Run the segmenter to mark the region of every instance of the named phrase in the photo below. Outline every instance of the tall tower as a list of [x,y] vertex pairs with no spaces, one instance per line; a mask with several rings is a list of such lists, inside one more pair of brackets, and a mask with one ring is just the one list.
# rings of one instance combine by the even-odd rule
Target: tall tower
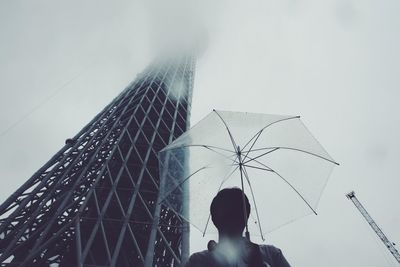
[[169,210],[156,208],[159,180],[157,152],[183,133],[188,127],[189,121],[195,62],[191,56],[172,60],[162,60],[151,65],[132,83],[91,121],[74,137],[66,140],[66,145],[0,206],[0,266],[143,266],[146,260],[146,266],[178,266],[187,253],[187,242],[188,234],[187,225]]

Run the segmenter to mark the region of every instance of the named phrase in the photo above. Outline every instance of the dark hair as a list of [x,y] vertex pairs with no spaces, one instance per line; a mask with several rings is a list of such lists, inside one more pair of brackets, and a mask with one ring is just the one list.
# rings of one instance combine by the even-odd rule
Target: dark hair
[[[243,202],[243,192],[241,189],[234,187],[236,188],[227,188],[220,191],[218,193],[214,198],[211,204],[210,208],[211,218],[214,224],[219,231],[243,231],[246,224],[246,222],[243,215],[244,211]],[[250,213],[250,204],[248,199],[246,195],[244,195],[247,215],[247,220]]]

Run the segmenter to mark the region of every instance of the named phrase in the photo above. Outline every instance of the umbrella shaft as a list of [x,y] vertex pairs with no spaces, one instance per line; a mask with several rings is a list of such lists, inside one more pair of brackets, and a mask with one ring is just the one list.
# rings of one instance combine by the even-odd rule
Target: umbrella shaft
[[246,205],[244,188],[243,175],[243,170],[241,154],[240,148],[239,146],[237,147],[239,163],[240,174],[241,184],[242,194],[243,212],[244,219],[246,232],[245,233],[246,237],[250,242],[249,230],[248,232],[247,214],[247,209]]

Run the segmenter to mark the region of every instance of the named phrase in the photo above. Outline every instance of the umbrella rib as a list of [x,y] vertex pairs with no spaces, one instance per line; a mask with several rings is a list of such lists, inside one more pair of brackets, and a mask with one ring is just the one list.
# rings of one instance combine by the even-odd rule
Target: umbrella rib
[[[219,192],[222,186],[233,174],[239,167],[239,165],[237,166],[224,178],[219,187],[217,191],[218,192]],[[205,235],[205,233],[208,227],[209,222],[211,217],[211,213],[209,213],[209,214],[203,233],[203,238]]]
[[273,122],[269,124],[264,127],[258,132],[244,145],[243,149],[247,147],[247,145],[249,145],[251,141],[255,138],[255,139],[250,148],[246,154],[244,158],[245,159],[257,141],[258,139],[261,135],[264,130],[272,125],[276,124],[277,123],[282,122],[287,120],[296,119],[300,118],[300,116],[293,116],[295,117],[291,117],[278,120]]
[[279,147],[275,147],[277,148],[274,148],[264,153],[253,158],[249,158],[251,159],[242,163],[245,164],[251,161],[256,160],[256,159],[266,155],[275,151],[279,149]]
[[[244,157],[244,161],[245,160],[252,149],[254,145],[255,145],[262,133],[264,129],[260,130],[256,135],[257,136],[247,152]],[[247,142],[243,148],[244,149],[248,144]],[[254,137],[251,139],[252,140]]]
[[174,191],[180,186],[184,183],[190,178],[199,172],[203,170],[209,168],[206,166],[204,167],[203,167],[197,170],[191,174],[178,184],[172,189],[167,193],[169,194],[165,194],[164,198],[160,201],[158,202],[160,203],[164,201],[165,201],[166,198]]
[[[274,173],[279,176],[282,180],[292,188],[296,193],[306,204],[314,213],[315,214],[317,215],[317,213],[314,209],[308,202],[300,193],[294,186],[281,175],[277,172],[271,168],[266,165],[262,163],[259,163],[262,165],[266,167],[266,169],[260,168],[261,167],[256,167],[256,169],[268,171],[270,171]],[[254,166],[245,165],[248,167],[252,167]]]
[[257,206],[254,194],[250,180],[246,169],[244,165],[243,169],[245,176],[246,179],[250,189],[254,205],[256,213],[258,224],[262,240],[264,241],[265,240],[264,238],[260,220]]
[[[277,146],[275,147],[267,147],[254,150],[252,151],[268,150],[266,149],[270,150],[273,149],[274,151],[278,149],[280,149],[296,151],[311,155],[312,156],[317,157],[321,159],[325,160],[334,164],[338,165],[340,164],[328,158],[322,156],[315,153],[300,149],[296,148],[286,147]],[[259,157],[261,156],[259,156],[257,157],[252,159],[253,158],[247,157],[251,159],[245,162],[246,163],[247,163]],[[267,154],[269,153],[264,153]]]
[[[229,150],[221,148],[215,146],[203,145],[185,145],[178,148],[195,147],[203,147],[225,158],[233,162],[237,161],[235,160],[237,159],[233,160],[232,161],[231,157],[236,155],[236,152],[234,151]],[[230,156],[225,155],[220,152],[219,152],[214,149],[218,149],[232,153],[235,153]]]
[[[255,162],[265,167],[270,168],[264,164],[263,163],[259,161],[254,158],[248,157],[249,158]],[[252,165],[245,165],[247,166],[251,166]],[[252,167],[256,168],[257,167],[253,166]],[[249,162],[251,161],[247,161],[247,163]],[[272,171],[272,169],[269,170]],[[243,164],[245,164],[244,162]]]
[[208,146],[204,145],[203,147],[204,147],[209,150],[227,159],[232,161],[233,163],[235,162],[237,157],[236,156],[235,160],[232,160],[231,157],[236,155],[234,154],[230,156],[230,157],[223,154],[219,152]]
[[209,145],[193,144],[188,144],[190,145],[186,145],[178,146],[171,149],[175,149],[179,148],[194,147],[201,147],[217,149],[228,152],[232,153],[236,153],[236,151],[231,150],[224,148],[216,146]]
[[[236,155],[236,152],[228,149],[221,148],[216,146],[204,145],[183,145],[173,148],[174,149],[178,149],[190,147],[203,147],[225,158],[233,162],[235,162],[235,160],[232,160],[231,157]],[[219,152],[214,149],[217,149],[231,153],[235,153],[230,156],[225,155],[220,152]]]
[[237,146],[232,134],[227,124],[220,114],[214,109],[213,111],[214,111],[221,120],[225,126],[228,133],[234,149],[236,153],[237,151]]
[[257,169],[265,171],[268,171],[273,172],[273,170],[259,167],[250,165],[243,165],[246,167]]

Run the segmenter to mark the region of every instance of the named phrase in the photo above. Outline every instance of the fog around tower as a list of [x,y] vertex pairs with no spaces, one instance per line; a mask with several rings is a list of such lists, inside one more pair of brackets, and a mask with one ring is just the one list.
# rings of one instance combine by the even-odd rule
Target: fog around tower
[[210,1],[210,0],[201,1],[189,0],[190,1],[180,0],[165,1],[159,0],[153,0],[149,1],[143,1],[147,14],[148,24],[150,28],[150,34],[151,46],[157,55],[168,56],[185,53],[192,54],[199,56],[204,53],[208,45],[210,37],[218,26],[223,6],[223,0]]

